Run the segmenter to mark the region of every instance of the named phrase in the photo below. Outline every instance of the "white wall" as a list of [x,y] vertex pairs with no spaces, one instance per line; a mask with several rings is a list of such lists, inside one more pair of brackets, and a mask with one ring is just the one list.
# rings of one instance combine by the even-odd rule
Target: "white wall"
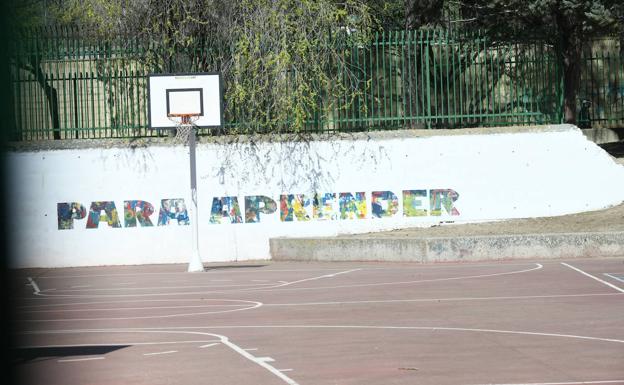
[[[305,142],[258,142],[242,141],[237,144],[207,143],[199,145],[197,154],[200,251],[204,262],[270,258],[268,238],[283,236],[328,236],[343,233],[369,232],[417,225],[426,226],[446,221],[465,222],[559,215],[603,208],[624,201],[624,168],[572,126],[563,125],[536,128],[378,133]],[[13,240],[12,265],[16,267],[47,267],[187,262],[191,247],[191,227],[173,222],[165,227],[157,224],[162,199],[183,198],[190,207],[188,147],[146,146],[13,152],[8,154],[12,188],[9,199],[15,203],[15,211],[7,215]],[[307,208],[310,221],[280,221],[280,194],[308,194],[315,193],[365,192],[367,211],[365,219],[315,219],[311,201]],[[260,223],[210,223],[213,197],[237,196],[244,221],[245,196],[265,195],[277,203],[277,211],[269,215],[261,214]],[[459,195],[453,206],[460,215],[452,215],[408,217],[404,215],[402,190],[451,189]],[[124,227],[124,201],[139,200],[150,202],[156,211],[150,217],[153,227]],[[102,221],[97,228],[87,228],[90,206],[97,201],[114,201],[121,227],[114,228]],[[392,191],[398,198],[398,213],[391,217],[373,218],[371,200],[372,191]],[[57,205],[64,202],[79,202],[86,208],[87,218],[74,220],[73,229],[59,229]],[[334,210],[340,216],[337,201]]]

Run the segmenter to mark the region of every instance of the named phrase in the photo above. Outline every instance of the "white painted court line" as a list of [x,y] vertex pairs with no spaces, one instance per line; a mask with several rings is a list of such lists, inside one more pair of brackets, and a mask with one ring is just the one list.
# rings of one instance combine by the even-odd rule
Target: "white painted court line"
[[172,351],[156,352],[152,353],[148,353],[142,354],[145,356],[151,356],[158,355],[171,354],[179,352],[176,350],[170,350]]
[[595,384],[624,384],[624,380],[604,380],[600,381],[591,381],[569,382],[549,382],[527,383],[504,383],[476,384],[479,385],[572,385]]
[[[210,293],[229,294],[239,292],[247,293],[252,292],[283,291],[320,290],[331,289],[384,286],[438,282],[468,279],[483,278],[502,276],[525,273],[541,269],[544,267],[538,263],[532,263],[535,267],[507,272],[454,277],[394,282],[387,282],[364,284],[306,287],[301,288],[285,287],[291,285],[301,282],[320,279],[350,272],[362,269],[356,269],[344,271],[333,274],[325,275],[296,281],[288,282],[283,284],[258,288],[237,289],[229,290],[218,290],[195,292],[180,292],[158,293],[134,294],[99,294],[95,295],[91,294],[82,295],[78,294],[56,294],[52,295],[40,293],[39,296],[59,298],[123,298],[132,297],[136,298],[143,297],[172,296],[204,295]],[[512,265],[503,265],[507,267]]]
[[288,372],[293,371],[293,369],[277,369],[281,372]]
[[267,307],[274,306],[314,306],[360,304],[391,303],[407,303],[430,302],[438,302],[485,301],[497,301],[537,299],[552,299],[563,298],[586,297],[623,296],[624,293],[591,293],[589,294],[572,294],[550,295],[518,296],[484,297],[461,297],[439,298],[406,299],[396,300],[371,300],[349,301],[337,301],[298,303],[276,303],[272,304],[268,303],[262,304]]
[[270,286],[270,283],[257,283],[253,284],[246,284],[224,285],[187,285],[165,286],[135,287],[128,288],[126,287],[88,288],[93,286],[91,285],[73,286],[69,289],[59,289],[58,292],[91,292],[114,291],[133,290],[131,291],[152,290],[160,290],[183,289],[200,289],[204,288],[211,289],[227,288],[234,287],[232,288],[247,287]]
[[230,310],[223,310],[203,312],[167,314],[163,315],[142,316],[126,317],[111,317],[89,318],[70,318],[48,319],[25,319],[17,320],[17,322],[57,322],[80,321],[95,321],[118,320],[127,320],[150,319],[158,319],[193,316],[213,314],[220,314],[229,313],[254,309],[263,306],[261,302],[241,300],[221,300],[224,301],[235,301],[244,302],[250,304],[246,307],[240,307]]
[[18,334],[61,334],[104,333],[144,333],[167,334],[183,334],[207,336],[218,338],[221,343],[240,355],[265,369],[289,385],[299,385],[297,382],[278,370],[267,362],[261,360],[251,354],[230,341],[228,337],[218,334],[194,331],[151,329],[138,329],[129,328],[125,329],[98,329],[68,330],[63,331],[57,330],[53,330],[37,332],[26,332]]
[[[238,308],[249,307],[249,304],[242,304],[238,305],[201,305],[179,306],[151,307],[130,307],[108,308],[94,308],[72,309],[62,309],[40,310],[19,310],[20,313],[37,313],[60,312],[66,313],[71,312],[81,312],[104,311],[122,311],[149,310],[162,310],[173,309],[196,308],[211,308],[215,307]],[[55,306],[59,307],[68,306],[65,304]]]
[[608,282],[594,276],[580,269],[566,263],[562,262],[561,264],[582,274],[597,281],[614,289],[620,292],[624,293],[624,289],[618,287]]
[[[41,331],[29,331],[16,333],[22,335],[55,334],[82,333],[127,333],[131,332],[150,333],[179,333],[205,335],[218,337],[222,335],[202,332],[194,332],[190,330],[238,329],[320,329],[371,330],[393,330],[406,331],[410,330],[421,331],[438,331],[503,334],[574,339],[601,342],[624,344],[624,340],[619,339],[555,333],[490,329],[465,328],[455,327],[433,326],[395,326],[373,325],[234,325],[230,326],[179,326],[160,328],[88,329],[49,330]],[[246,349],[238,348],[243,351]]]
[[259,360],[263,362],[275,362],[275,360],[271,357],[256,357],[258,361]]
[[189,344],[206,343],[215,342],[219,344],[220,340],[184,340],[182,341],[174,341],[152,342],[128,342],[106,343],[79,344],[61,345],[48,345],[26,346],[20,346],[19,349],[27,349],[50,348],[60,348],[83,347],[103,347],[126,346],[137,346],[142,345],[147,346],[158,345],[181,344]]
[[41,291],[37,284],[36,283],[31,277],[27,277],[28,282],[29,280],[29,285],[32,287],[34,292],[32,293],[35,295],[39,295]]
[[201,348],[207,348],[217,345],[221,344],[218,342],[214,343],[212,343],[200,346],[198,347]]
[[611,278],[624,283],[624,279],[608,273],[605,273],[603,274]]
[[[517,274],[525,273],[542,269],[544,266],[538,263],[534,263],[535,267],[527,269],[517,270],[509,272],[485,274],[466,276],[417,280],[409,281],[389,282],[353,284],[347,285],[326,286],[295,288],[281,288],[287,285],[278,285],[273,287],[254,289],[253,292],[278,291],[294,291],[311,290],[334,289],[365,287],[385,286],[411,284],[437,282],[480,278],[484,278]],[[329,276],[327,275],[324,276],[316,277],[309,279],[298,281],[293,281],[288,284],[292,284],[314,279],[319,279]],[[341,273],[351,272],[351,270]]]
[[[175,298],[177,299],[148,299],[140,298],[142,299],[132,300],[108,301],[71,302],[59,302],[51,304],[49,303],[16,306],[20,309],[33,308],[52,307],[69,306],[103,304],[115,304],[134,303],[161,302],[174,302],[178,303],[189,302],[196,302],[217,301],[222,299],[209,298],[193,299]],[[68,297],[59,297],[58,300],[69,300],[73,299],[73,295]],[[212,306],[239,306],[237,305],[209,305]],[[40,292],[44,292],[48,290],[56,290],[54,289],[47,289]],[[45,298],[36,298],[40,300]],[[230,301],[229,299],[224,301]]]
[[60,359],[56,361],[58,362],[76,362],[85,361],[102,360],[106,358],[104,357],[91,357],[87,358],[71,359]]
[[246,348],[243,350],[248,351],[256,351],[259,349],[257,348]]
[[345,270],[347,271],[342,271],[335,273],[318,276],[304,279],[289,282],[285,281],[279,281],[284,283],[274,286],[275,288],[287,286],[299,283],[317,280],[325,278],[332,278],[336,276],[362,270],[361,268],[355,268],[357,269]]

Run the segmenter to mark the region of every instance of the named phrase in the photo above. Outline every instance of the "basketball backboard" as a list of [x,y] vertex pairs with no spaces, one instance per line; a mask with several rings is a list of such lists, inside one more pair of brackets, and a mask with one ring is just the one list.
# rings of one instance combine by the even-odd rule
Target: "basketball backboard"
[[219,73],[191,73],[187,74],[148,74],[148,110],[149,128],[154,129],[176,129],[177,123],[170,117],[185,115],[198,115],[195,125],[199,127],[220,127],[222,123],[221,80]]

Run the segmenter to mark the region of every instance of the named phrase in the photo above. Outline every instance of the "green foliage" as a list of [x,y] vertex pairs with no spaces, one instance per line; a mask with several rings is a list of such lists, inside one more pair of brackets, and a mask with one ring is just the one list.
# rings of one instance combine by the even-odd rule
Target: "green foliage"
[[622,17],[622,7],[621,0],[463,0],[461,4],[463,14],[469,16],[473,22],[469,26],[480,28],[500,37],[535,37],[556,43],[563,38],[586,38],[617,31],[619,26],[618,19]]
[[335,104],[339,96],[347,95],[346,104],[356,96],[358,91],[349,87],[343,70],[347,44],[356,44],[367,39],[366,32],[370,24],[366,9],[356,2],[348,1],[339,6],[331,1],[260,0],[256,1],[245,0],[240,2],[238,10],[241,23],[235,26],[234,41],[230,71],[227,77],[234,86],[227,89],[226,96],[229,112],[243,120],[244,125],[256,132],[288,130],[301,131],[317,114],[326,115],[330,111],[345,107]]

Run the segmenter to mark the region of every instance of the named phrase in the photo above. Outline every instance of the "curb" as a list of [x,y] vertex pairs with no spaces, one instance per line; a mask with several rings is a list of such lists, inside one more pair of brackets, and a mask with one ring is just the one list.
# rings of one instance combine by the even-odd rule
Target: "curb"
[[419,262],[423,263],[440,262],[475,261],[510,259],[544,259],[590,257],[607,257],[624,256],[624,232],[600,232],[596,233],[566,233],[452,237],[436,238],[408,238],[402,239],[378,237],[357,238],[358,236],[325,238],[270,238],[270,253],[274,261],[376,261]]

